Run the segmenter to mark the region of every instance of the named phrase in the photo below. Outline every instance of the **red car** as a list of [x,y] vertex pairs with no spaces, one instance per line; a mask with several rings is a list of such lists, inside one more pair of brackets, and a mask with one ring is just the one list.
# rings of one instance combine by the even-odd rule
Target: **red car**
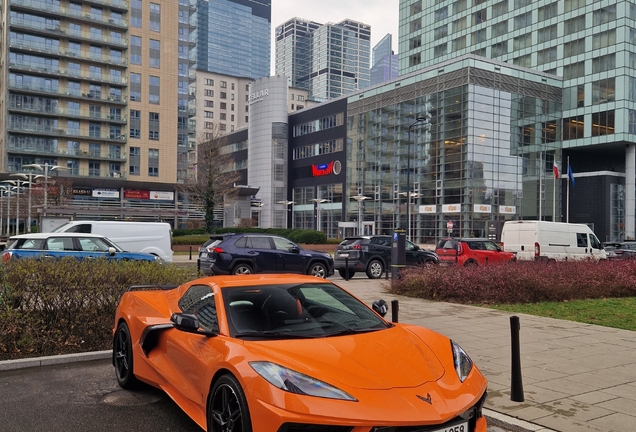
[[514,261],[516,258],[515,254],[503,251],[500,247],[491,240],[483,238],[444,238],[439,241],[437,245],[436,252],[439,258],[441,264],[454,264],[467,266],[474,265],[485,265],[489,263]]

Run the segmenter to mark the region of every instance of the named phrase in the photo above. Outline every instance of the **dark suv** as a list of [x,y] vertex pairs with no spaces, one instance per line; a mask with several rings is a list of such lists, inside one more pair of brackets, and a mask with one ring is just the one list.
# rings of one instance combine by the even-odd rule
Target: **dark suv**
[[[349,277],[351,277],[357,272],[365,271],[369,278],[374,279],[381,277],[384,272],[390,267],[392,250],[392,240],[390,236],[358,236],[345,238],[338,246],[335,255],[335,267],[338,271],[341,277],[346,278],[346,264],[348,261]],[[438,264],[439,260],[435,252],[423,249],[408,240],[406,242],[406,266],[413,266],[423,264]]]
[[286,238],[264,234],[242,233],[236,234],[214,235],[199,248],[198,267],[203,274],[208,275],[246,274],[255,273],[292,273],[307,274],[325,278],[334,274],[334,266],[333,259],[329,253],[303,249]]

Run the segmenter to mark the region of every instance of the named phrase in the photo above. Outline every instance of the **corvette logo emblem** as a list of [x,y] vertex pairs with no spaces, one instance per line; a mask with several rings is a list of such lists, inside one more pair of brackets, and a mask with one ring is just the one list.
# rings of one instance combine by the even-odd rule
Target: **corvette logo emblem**
[[426,397],[420,396],[421,395],[416,395],[417,397],[423,401],[428,403],[432,405],[432,402],[430,393],[427,393]]

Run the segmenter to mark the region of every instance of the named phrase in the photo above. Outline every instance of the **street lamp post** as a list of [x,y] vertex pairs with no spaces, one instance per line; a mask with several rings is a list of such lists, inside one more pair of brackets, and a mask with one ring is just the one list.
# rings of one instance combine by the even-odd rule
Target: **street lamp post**
[[68,170],[68,168],[63,166],[53,165],[46,163],[42,165],[33,163],[35,164],[28,164],[21,166],[24,168],[34,168],[44,172],[44,179],[45,183],[44,192],[43,216],[46,216],[46,212],[48,199],[48,181],[49,171],[58,170],[62,169],[63,170]]
[[358,202],[358,235],[363,235],[362,216],[362,202],[365,200],[370,199],[372,198],[359,194],[358,195],[351,197]]
[[411,129],[418,124],[424,122],[429,119],[425,117],[417,117],[415,121],[410,125],[408,129],[407,156],[407,192],[406,190],[407,198],[406,217],[408,226],[407,227],[407,239],[410,240],[410,196],[411,192],[410,177],[410,160],[411,138]]
[[45,176],[33,173],[17,173],[15,174],[10,174],[13,176],[17,176],[21,177],[26,180],[28,180],[29,187],[28,198],[28,217],[26,233],[31,233],[32,199],[32,190],[33,180],[34,180]]
[[[276,203],[281,204],[288,206],[292,206],[291,209],[292,228],[293,230],[294,222],[293,207],[294,201],[283,200]],[[286,217],[286,228],[289,228],[289,217],[290,216]],[[288,211],[290,211],[290,208],[287,208]]]
[[321,231],[321,205],[319,204],[326,202],[330,202],[330,200],[322,198],[316,198],[311,201],[314,201],[317,205],[317,218],[316,229],[317,231]]

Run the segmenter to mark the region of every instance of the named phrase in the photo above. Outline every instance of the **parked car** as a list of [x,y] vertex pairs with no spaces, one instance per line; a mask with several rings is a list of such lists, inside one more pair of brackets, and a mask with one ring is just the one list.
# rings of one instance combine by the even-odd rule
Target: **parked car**
[[503,251],[498,245],[491,240],[484,238],[442,238],[437,245],[436,252],[442,264],[454,264],[467,266],[474,265],[484,265],[489,263],[502,262],[508,262],[517,260],[514,253]]
[[314,277],[295,275],[239,275],[202,278],[177,286],[131,286],[120,299],[114,319],[112,360],[118,384],[127,390],[142,382],[160,388],[204,431],[262,432],[285,431],[456,431],[487,432],[487,421],[481,412],[487,396],[487,380],[465,351],[454,341],[427,328],[385,321],[386,302],[377,302],[373,310],[346,291],[331,282]]
[[632,259],[636,258],[636,242],[632,241],[626,241],[624,242],[607,242],[603,244],[605,250],[609,259]]
[[59,258],[72,257],[78,259],[93,259],[102,258],[112,260],[125,260],[163,262],[160,258],[152,254],[124,251],[117,245],[104,236],[93,234],[69,233],[33,233],[10,237],[7,245],[2,254],[3,261],[19,258]]
[[334,265],[333,258],[329,253],[304,249],[293,242],[283,237],[265,234],[247,233],[214,235],[199,248],[198,267],[204,275],[216,275],[262,273],[288,273],[307,274],[325,278],[334,274]]
[[[341,277],[346,278],[346,271],[348,267],[348,276],[352,277],[356,272],[366,272],[368,278],[373,279],[380,278],[384,272],[388,270],[391,264],[392,246],[392,240],[390,236],[375,235],[377,236],[358,236],[345,238],[338,246],[335,254],[334,265]],[[407,240],[406,245],[406,266],[414,266],[424,264],[438,264],[439,260],[435,252],[424,249]]]

